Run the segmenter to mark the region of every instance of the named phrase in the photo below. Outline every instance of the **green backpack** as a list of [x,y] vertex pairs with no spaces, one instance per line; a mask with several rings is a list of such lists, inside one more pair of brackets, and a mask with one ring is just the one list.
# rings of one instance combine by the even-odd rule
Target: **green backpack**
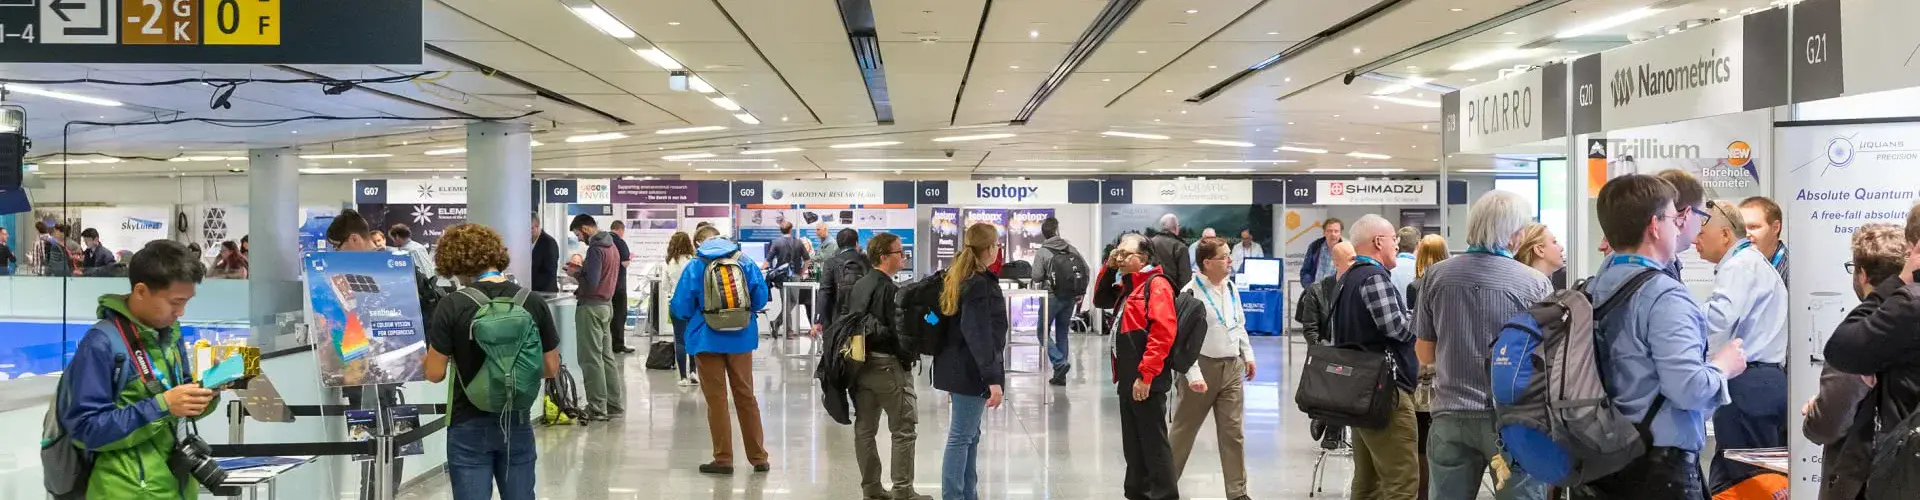
[[477,409],[492,413],[499,413],[510,410],[528,410],[540,397],[544,368],[544,349],[534,321],[524,305],[529,295],[526,289],[521,289],[512,297],[492,298],[476,288],[466,287],[456,293],[473,301],[479,306],[470,324],[470,336],[485,354],[485,358],[476,377],[472,380],[461,381],[456,368],[454,386],[459,388]]

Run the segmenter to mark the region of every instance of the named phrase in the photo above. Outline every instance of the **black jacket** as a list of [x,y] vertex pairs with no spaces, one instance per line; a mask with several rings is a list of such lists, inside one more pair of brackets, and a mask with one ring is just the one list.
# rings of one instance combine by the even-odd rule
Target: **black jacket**
[[911,366],[918,358],[918,354],[907,347],[914,344],[908,339],[902,339],[897,324],[897,308],[895,300],[899,288],[890,275],[877,269],[871,269],[855,284],[845,307],[847,312],[843,316],[857,311],[864,312],[876,319],[883,328],[867,332],[866,344],[869,352],[876,352],[895,356],[903,366]]
[[1920,324],[1920,285],[1909,285],[1895,276],[1882,283],[1853,309],[1833,333],[1823,351],[1828,366],[1845,373],[1877,375],[1878,417],[1882,422],[1899,422],[1920,407],[1920,334],[1913,330],[1914,325]]
[[1192,281],[1194,267],[1187,242],[1176,234],[1162,232],[1154,235],[1146,243],[1152,256],[1152,263],[1161,268],[1163,273],[1176,283],[1176,288]]
[[1340,286],[1339,280],[1333,276],[1326,276],[1312,286],[1303,289],[1295,308],[1296,319],[1302,324],[1304,340],[1312,344],[1329,345],[1331,329],[1330,320],[1333,298],[1339,294]]
[[1872,390],[1857,375],[1842,373],[1828,366],[1821,373],[1820,388],[1810,411],[1806,413],[1802,432],[1809,441],[1823,445],[1822,474],[1824,478],[1820,486],[1819,500],[1857,500],[1863,490],[1871,465],[1874,428]]
[[874,270],[864,255],[855,249],[848,248],[829,258],[821,268],[818,293],[819,301],[814,308],[815,322],[829,327],[834,320],[852,309],[846,307],[849,297],[841,297],[838,291],[842,286],[857,286],[858,281],[851,285],[840,282],[838,270],[850,261],[869,272]]
[[1004,296],[992,274],[984,271],[970,278],[963,286],[958,328],[947,335],[944,348],[933,360],[933,387],[950,393],[981,397],[989,395],[989,386],[1003,384],[1005,367],[1004,352],[1010,325]]
[[1335,346],[1389,355],[1396,363],[1396,380],[1402,389],[1412,391],[1417,385],[1418,363],[1414,358],[1413,339],[1399,340],[1376,325],[1376,318],[1368,306],[1364,291],[1366,281],[1372,279],[1389,280],[1389,272],[1381,266],[1357,263],[1339,278],[1340,286],[1334,300],[1329,323],[1336,335],[1330,335]]
[[531,285],[533,292],[558,293],[559,248],[555,239],[542,230],[532,249],[532,281]]

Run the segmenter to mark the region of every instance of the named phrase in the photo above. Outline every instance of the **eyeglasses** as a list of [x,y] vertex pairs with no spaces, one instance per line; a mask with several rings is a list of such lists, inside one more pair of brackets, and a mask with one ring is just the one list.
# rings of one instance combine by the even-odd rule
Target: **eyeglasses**
[[1692,213],[1702,216],[1702,225],[1712,220],[1712,214],[1698,207],[1688,207],[1688,210]]
[[1843,263],[1843,267],[1848,275],[1852,275],[1856,274],[1856,265],[1852,260],[1847,262]]

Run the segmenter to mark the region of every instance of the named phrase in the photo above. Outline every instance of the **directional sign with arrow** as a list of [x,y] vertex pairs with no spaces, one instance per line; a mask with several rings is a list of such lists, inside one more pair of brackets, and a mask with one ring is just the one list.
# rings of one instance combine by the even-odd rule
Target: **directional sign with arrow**
[[99,44],[112,44],[117,42],[115,14],[119,3],[114,0],[46,0],[41,4],[40,17],[40,28],[44,43]]

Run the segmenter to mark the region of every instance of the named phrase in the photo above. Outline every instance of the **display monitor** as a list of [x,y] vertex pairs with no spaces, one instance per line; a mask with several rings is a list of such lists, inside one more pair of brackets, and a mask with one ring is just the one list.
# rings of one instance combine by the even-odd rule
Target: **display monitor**
[[762,242],[741,242],[741,254],[748,257],[758,266],[765,270],[767,263],[767,254],[768,243]]
[[1274,258],[1246,258],[1243,263],[1241,280],[1247,286],[1253,288],[1278,288],[1283,283],[1282,259]]

